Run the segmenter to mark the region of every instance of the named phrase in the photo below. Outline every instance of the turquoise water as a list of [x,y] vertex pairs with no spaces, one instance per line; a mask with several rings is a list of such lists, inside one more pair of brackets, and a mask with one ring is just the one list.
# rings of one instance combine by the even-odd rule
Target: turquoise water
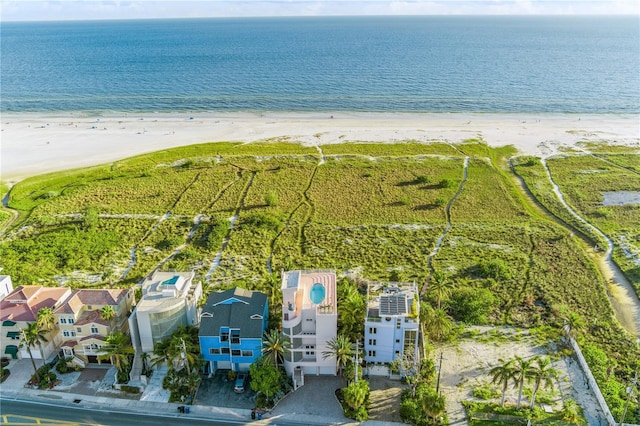
[[640,113],[640,31],[637,17],[329,17],[325,18],[280,18],[14,23],[1,24],[1,111],[352,111],[411,112]]

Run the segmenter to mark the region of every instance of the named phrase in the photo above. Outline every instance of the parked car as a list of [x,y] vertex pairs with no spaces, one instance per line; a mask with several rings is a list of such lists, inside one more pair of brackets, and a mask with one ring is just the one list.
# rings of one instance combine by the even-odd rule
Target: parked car
[[248,374],[246,373],[238,373],[238,374],[235,381],[234,392],[239,393],[243,393],[245,390],[246,385],[248,378]]

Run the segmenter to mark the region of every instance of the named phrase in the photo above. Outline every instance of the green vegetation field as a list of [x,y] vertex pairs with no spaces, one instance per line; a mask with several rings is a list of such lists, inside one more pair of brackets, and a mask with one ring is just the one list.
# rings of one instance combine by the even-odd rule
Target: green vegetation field
[[[429,301],[433,300],[426,287],[434,273],[443,274],[454,284],[454,296],[492,294],[489,309],[474,321],[560,329],[569,312],[583,321],[586,341],[616,360],[614,379],[623,384],[635,366],[638,350],[634,340],[615,321],[601,276],[586,253],[584,242],[574,232],[587,232],[568,216],[549,194],[550,185],[539,162],[518,158],[513,167],[539,202],[570,226],[535,208],[531,199],[518,185],[505,160],[516,152],[511,148],[492,149],[479,140],[457,145],[408,143],[392,144],[347,143],[314,148],[283,142],[205,144],[157,152],[98,167],[33,177],[17,184],[10,192],[9,206],[23,213],[0,240],[0,267],[18,284],[131,286],[156,269],[194,269],[209,290],[238,284],[259,289],[269,277],[283,269],[333,268],[340,272],[357,271],[366,278],[380,280],[415,280]],[[605,232],[637,249],[640,245],[640,206],[602,208],[601,191],[640,188],[635,153],[599,151],[595,156],[570,154],[547,161],[552,173],[573,206]],[[638,273],[617,251],[616,258],[631,277]],[[461,321],[460,309],[449,303],[447,312]],[[599,173],[579,173],[597,169]]]

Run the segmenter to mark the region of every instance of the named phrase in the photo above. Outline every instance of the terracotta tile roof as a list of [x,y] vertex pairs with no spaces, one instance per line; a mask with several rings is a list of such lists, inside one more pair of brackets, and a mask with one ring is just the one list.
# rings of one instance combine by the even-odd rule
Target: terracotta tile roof
[[20,286],[0,301],[0,320],[24,321],[29,322],[37,320],[37,312],[44,307],[49,307],[53,308],[69,294],[69,288],[59,287],[54,288],[39,286]]
[[105,342],[106,338],[102,336],[97,334],[93,334],[93,335],[86,336],[81,338],[80,340],[81,342],[93,339],[94,339]]
[[102,319],[101,315],[99,310],[94,310],[90,311],[85,311],[75,322],[75,326],[80,326],[95,323],[103,325],[109,325],[109,322]]
[[75,290],[66,303],[56,310],[56,313],[70,314],[75,313],[81,310],[82,306],[104,306],[108,305],[117,306],[127,294],[130,290],[120,289],[81,289],[79,290]]
[[67,347],[72,348],[76,346],[77,345],[77,341],[75,340],[67,340],[61,344],[61,347]]

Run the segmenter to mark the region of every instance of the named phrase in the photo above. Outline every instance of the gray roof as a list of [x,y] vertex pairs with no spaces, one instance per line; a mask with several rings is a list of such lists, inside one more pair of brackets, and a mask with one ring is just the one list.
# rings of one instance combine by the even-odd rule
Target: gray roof
[[[221,327],[228,327],[234,329],[240,329],[240,338],[261,338],[263,333],[262,326],[262,319],[267,301],[267,295],[257,291],[251,291],[236,287],[223,292],[213,292],[209,295],[206,303],[202,310],[199,336],[219,336]],[[232,300],[234,303],[223,303]]]

